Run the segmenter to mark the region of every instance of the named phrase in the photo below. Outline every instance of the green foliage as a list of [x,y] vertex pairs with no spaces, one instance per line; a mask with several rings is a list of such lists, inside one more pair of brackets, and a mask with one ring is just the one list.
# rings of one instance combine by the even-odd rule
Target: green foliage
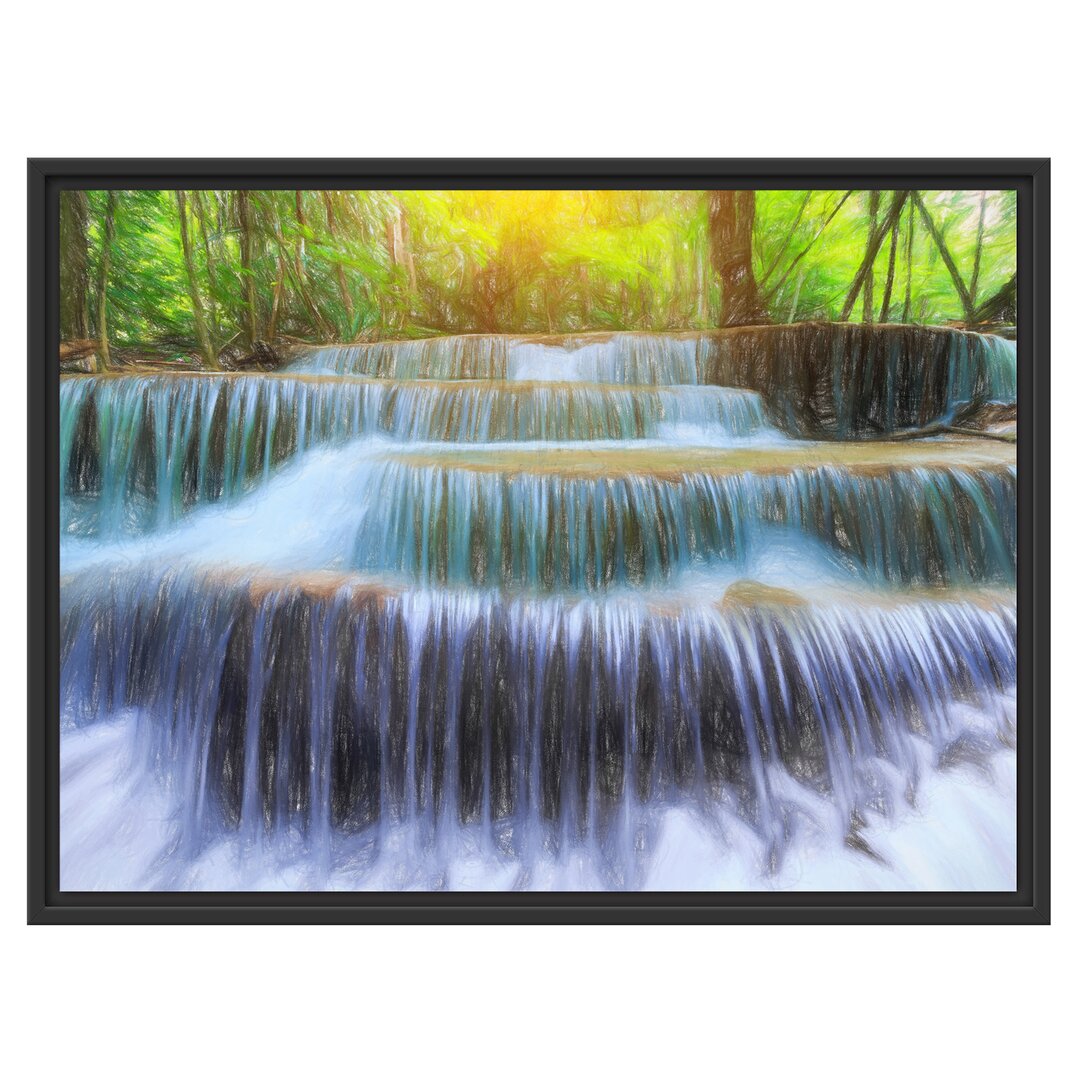
[[[560,332],[593,329],[679,329],[715,326],[720,301],[702,191],[265,191],[248,193],[249,267],[244,266],[244,225],[237,191],[190,192],[186,205],[194,276],[214,347],[248,346],[252,298],[257,336],[340,341],[459,332]],[[752,265],[766,309],[775,322],[838,318],[866,255],[870,229],[868,192],[757,191]],[[118,191],[106,296],[109,337],[116,345],[149,344],[190,351],[195,340],[192,294],[181,243],[177,201],[172,191]],[[965,319],[965,304],[931,229],[909,197],[894,233],[886,235],[873,260],[872,295],[875,317],[935,324]],[[1015,274],[1015,192],[921,192],[922,203],[936,228],[976,308]],[[107,192],[89,191],[85,262],[90,298],[64,295],[63,304],[85,303],[91,336],[99,333],[97,312]],[[883,220],[893,192],[881,193],[879,220]],[[861,293],[852,318],[863,312]]]

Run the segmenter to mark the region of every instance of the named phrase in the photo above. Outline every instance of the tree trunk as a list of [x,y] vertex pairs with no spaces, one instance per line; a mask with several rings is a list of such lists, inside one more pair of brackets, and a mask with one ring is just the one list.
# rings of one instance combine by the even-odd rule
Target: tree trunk
[[896,192],[888,213],[872,234],[862,263],[853,281],[838,321],[845,322],[849,320],[865,281],[885,237],[901,215],[906,196],[906,192]]
[[277,279],[275,283],[267,335],[271,342],[275,339],[286,274],[284,255],[279,250]]
[[975,323],[996,322],[1015,322],[1017,317],[1017,277],[1015,272],[1001,289],[985,301],[975,312]]
[[[863,286],[863,313],[862,322],[867,323],[872,323],[874,318],[874,261],[879,245],[874,247],[874,255],[870,259]],[[869,219],[868,250],[875,237],[880,200],[880,191],[874,190],[869,193]]]
[[764,288],[772,274],[781,260],[793,238],[801,222],[814,191],[807,190],[796,214],[782,242],[777,248],[774,256],[770,263],[761,276],[761,287]]
[[777,294],[793,271],[801,262],[824,232],[844,204],[853,192],[849,190],[843,194],[809,242],[805,246],[788,265],[778,281],[768,289],[762,298],[762,304],[767,305],[770,299]]
[[699,240],[695,254],[696,312],[698,324],[702,326],[707,325],[709,321],[709,281],[708,258],[705,244]]
[[111,268],[112,249],[115,231],[115,214],[117,198],[115,190],[108,190],[102,238],[102,249],[99,268],[97,307],[97,326],[99,342],[98,363],[98,372],[110,368],[111,360],[108,337],[107,301],[108,297],[108,280]]
[[[326,340],[330,340],[334,335],[323,318],[307,289],[300,256],[300,243],[293,246],[293,285],[309,315],[314,329]],[[275,241],[278,247],[279,255],[284,258],[286,248],[281,220],[279,215],[275,223]],[[299,223],[304,225],[298,199],[297,211]]]
[[987,201],[987,193],[983,190],[981,197],[972,275],[968,291],[973,309],[977,304],[977,292],[984,237],[986,205]]
[[248,348],[253,349],[259,335],[256,286],[253,267],[253,253],[254,241],[249,193],[245,190],[236,192],[241,235],[240,254],[245,297],[246,319],[245,335]]
[[910,323],[912,292],[913,244],[914,228],[914,199],[911,199],[908,211],[908,226],[906,244],[906,278],[905,297],[902,318],[903,323]]
[[798,304],[802,286],[806,275],[806,269],[801,269],[797,278],[788,316],[787,323],[795,323],[798,309]]
[[752,251],[755,205],[755,193],[751,191],[710,191],[708,195],[709,228],[713,268],[721,283],[722,295],[721,326],[753,325],[767,320],[759,298],[752,262]]
[[299,228],[299,238],[293,249],[295,273],[294,278],[298,292],[313,322],[315,330],[325,339],[329,340],[336,337],[318,309],[309,291],[303,261],[306,226],[302,203],[302,193],[298,189],[295,193],[296,218]]
[[899,215],[893,225],[890,235],[890,244],[887,273],[879,321],[886,324],[889,320],[894,279],[900,222]]
[[412,250],[412,237],[408,217],[399,206],[398,210],[403,259],[406,271],[410,296],[415,296],[417,292],[417,277],[414,257]]
[[86,191],[73,190],[60,192],[60,328],[62,340],[85,340],[88,336],[88,305],[89,287],[88,230],[89,209]]
[[186,197],[184,190],[177,190],[175,194],[177,205],[181,239],[188,283],[188,290],[192,305],[196,335],[201,353],[208,367],[212,369],[218,369],[216,353],[213,342],[208,331],[202,298],[200,293],[188,227]]
[[[341,301],[348,320],[350,337],[355,331],[354,318],[354,308],[351,296],[349,292],[344,268],[340,260],[336,260],[336,274]],[[326,211],[328,232],[336,247],[336,227],[332,197],[330,191],[323,191],[323,197]]]
[[[386,242],[392,268],[396,271],[401,270],[405,272],[407,284],[402,288],[397,281],[395,291],[399,318],[403,321],[411,305],[410,299],[414,282],[414,271],[405,242],[401,208],[394,202],[386,222]],[[490,320],[494,318],[495,273],[485,270],[480,276],[479,280],[485,292],[483,305],[486,312],[484,317],[486,329],[490,331]]]
[[214,255],[211,247],[202,192],[196,189],[192,194],[192,199],[200,230],[200,236],[202,243],[206,262],[208,282],[208,297],[209,327],[211,336],[215,341],[220,339],[220,328],[218,322],[217,299],[217,284]]
[[583,318],[583,324],[586,329],[591,328],[593,314],[592,305],[592,298],[589,278],[588,263],[582,263],[579,267],[579,285],[581,294]]
[[971,297],[947,246],[944,237],[931,216],[919,194],[912,193],[921,216],[937,246],[952,280],[963,309],[965,321],[969,326],[975,322],[975,312]]

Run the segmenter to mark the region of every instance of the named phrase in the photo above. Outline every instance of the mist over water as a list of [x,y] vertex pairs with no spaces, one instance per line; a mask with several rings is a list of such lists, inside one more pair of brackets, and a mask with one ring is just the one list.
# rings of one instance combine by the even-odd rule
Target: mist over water
[[[617,335],[571,347],[492,336],[315,349],[281,376],[118,376],[64,379],[61,392],[62,586],[61,887],[78,889],[1013,889],[1015,877],[1015,464],[1002,455],[925,462],[900,445],[860,459],[784,431],[763,396],[744,387],[697,385],[712,359],[701,335]],[[1009,396],[1009,356],[992,342],[956,348],[948,392]]]

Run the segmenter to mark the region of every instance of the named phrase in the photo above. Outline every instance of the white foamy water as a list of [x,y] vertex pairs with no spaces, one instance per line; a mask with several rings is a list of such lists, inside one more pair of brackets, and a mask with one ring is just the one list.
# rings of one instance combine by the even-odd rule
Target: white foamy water
[[184,851],[179,801],[140,766],[133,715],[126,712],[84,729],[66,728],[61,737],[61,888],[67,890],[479,890],[587,890],[626,888],[649,891],[811,891],[1014,890],[1016,857],[1016,755],[1009,745],[1015,703],[1005,697],[999,717],[956,706],[955,762],[935,760],[924,746],[923,777],[913,800],[890,817],[870,814],[854,846],[837,837],[832,804],[788,778],[782,789],[788,808],[788,838],[777,860],[733,807],[689,805],[643,810],[632,824],[639,854],[628,874],[602,848],[576,844],[560,853],[533,847],[524,858],[509,839],[503,849],[479,828],[462,827],[435,848],[404,824],[383,832],[338,839],[332,850],[312,849],[299,834],[252,841],[226,834],[195,851]]
[[515,341],[509,348],[506,376],[512,380],[528,380],[562,382],[580,381],[648,385],[666,384],[692,386],[699,382],[698,359],[708,345],[700,336],[681,338],[665,335],[614,334],[605,339],[572,347],[528,341]]

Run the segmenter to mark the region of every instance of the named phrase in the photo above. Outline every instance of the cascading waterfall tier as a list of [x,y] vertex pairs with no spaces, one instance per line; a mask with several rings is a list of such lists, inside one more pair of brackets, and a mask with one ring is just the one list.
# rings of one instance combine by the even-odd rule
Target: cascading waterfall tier
[[[376,513],[359,509],[353,564],[359,570],[397,572],[418,583],[581,591],[628,585],[655,586],[692,567],[746,558],[764,525],[794,527],[826,543],[850,567],[884,582],[953,584],[1015,580],[1015,469],[1009,448],[973,451],[953,443],[913,445],[883,444],[844,455],[834,446],[798,444],[794,449],[738,451],[597,450],[551,453],[541,458],[523,453],[400,455],[374,465],[363,486],[384,500]],[[358,509],[372,505],[369,497],[357,498]]]
[[439,380],[460,379],[547,381],[581,381],[628,385],[696,385],[708,361],[711,337],[701,334],[662,334],[622,333],[554,338],[523,338],[504,335],[466,335],[407,341],[325,346],[302,352],[290,365],[292,371],[389,378],[396,380],[431,379]]
[[414,340],[321,346],[301,351],[289,366],[294,372],[365,376],[397,380],[430,379],[438,380],[459,379],[501,380],[507,378],[507,358],[510,339],[504,335],[458,335]]
[[417,818],[433,832],[463,822],[515,826],[518,845],[540,836],[573,841],[617,829],[621,810],[683,797],[735,799],[756,830],[780,844],[787,810],[776,781],[781,773],[832,799],[843,830],[863,807],[909,796],[919,771],[918,741],[944,754],[952,738],[948,706],[959,699],[985,708],[1014,681],[1015,609],[1008,593],[930,596],[805,597],[750,585],[733,586],[720,596],[658,605],[633,596],[601,603],[576,598],[510,599],[483,592],[394,591],[370,582],[325,574],[285,578],[126,568],[84,576],[64,587],[61,616],[61,694],[70,722],[85,723],[123,707],[139,709],[141,752],[183,796],[186,833],[201,840],[232,827],[251,834],[297,826],[316,836]]
[[395,378],[575,380],[620,384],[717,385],[755,390],[765,397],[774,420],[793,436],[862,439],[951,418],[961,406],[1016,399],[1016,343],[996,337],[938,327],[802,323],[790,326],[765,326],[680,334],[622,333],[530,338],[467,336],[327,347],[306,351],[291,365],[294,370]]
[[174,374],[150,376],[82,376],[62,379],[60,405],[62,490],[80,506],[67,505],[66,523],[72,532],[103,532],[166,526],[192,506],[234,497],[269,479],[279,464],[309,449],[373,435],[411,442],[497,442],[656,439],[670,430],[692,428],[704,441],[748,438],[767,429],[761,398],[752,392],[718,387],[626,387],[586,384],[455,382],[393,383],[352,378],[303,376]]

